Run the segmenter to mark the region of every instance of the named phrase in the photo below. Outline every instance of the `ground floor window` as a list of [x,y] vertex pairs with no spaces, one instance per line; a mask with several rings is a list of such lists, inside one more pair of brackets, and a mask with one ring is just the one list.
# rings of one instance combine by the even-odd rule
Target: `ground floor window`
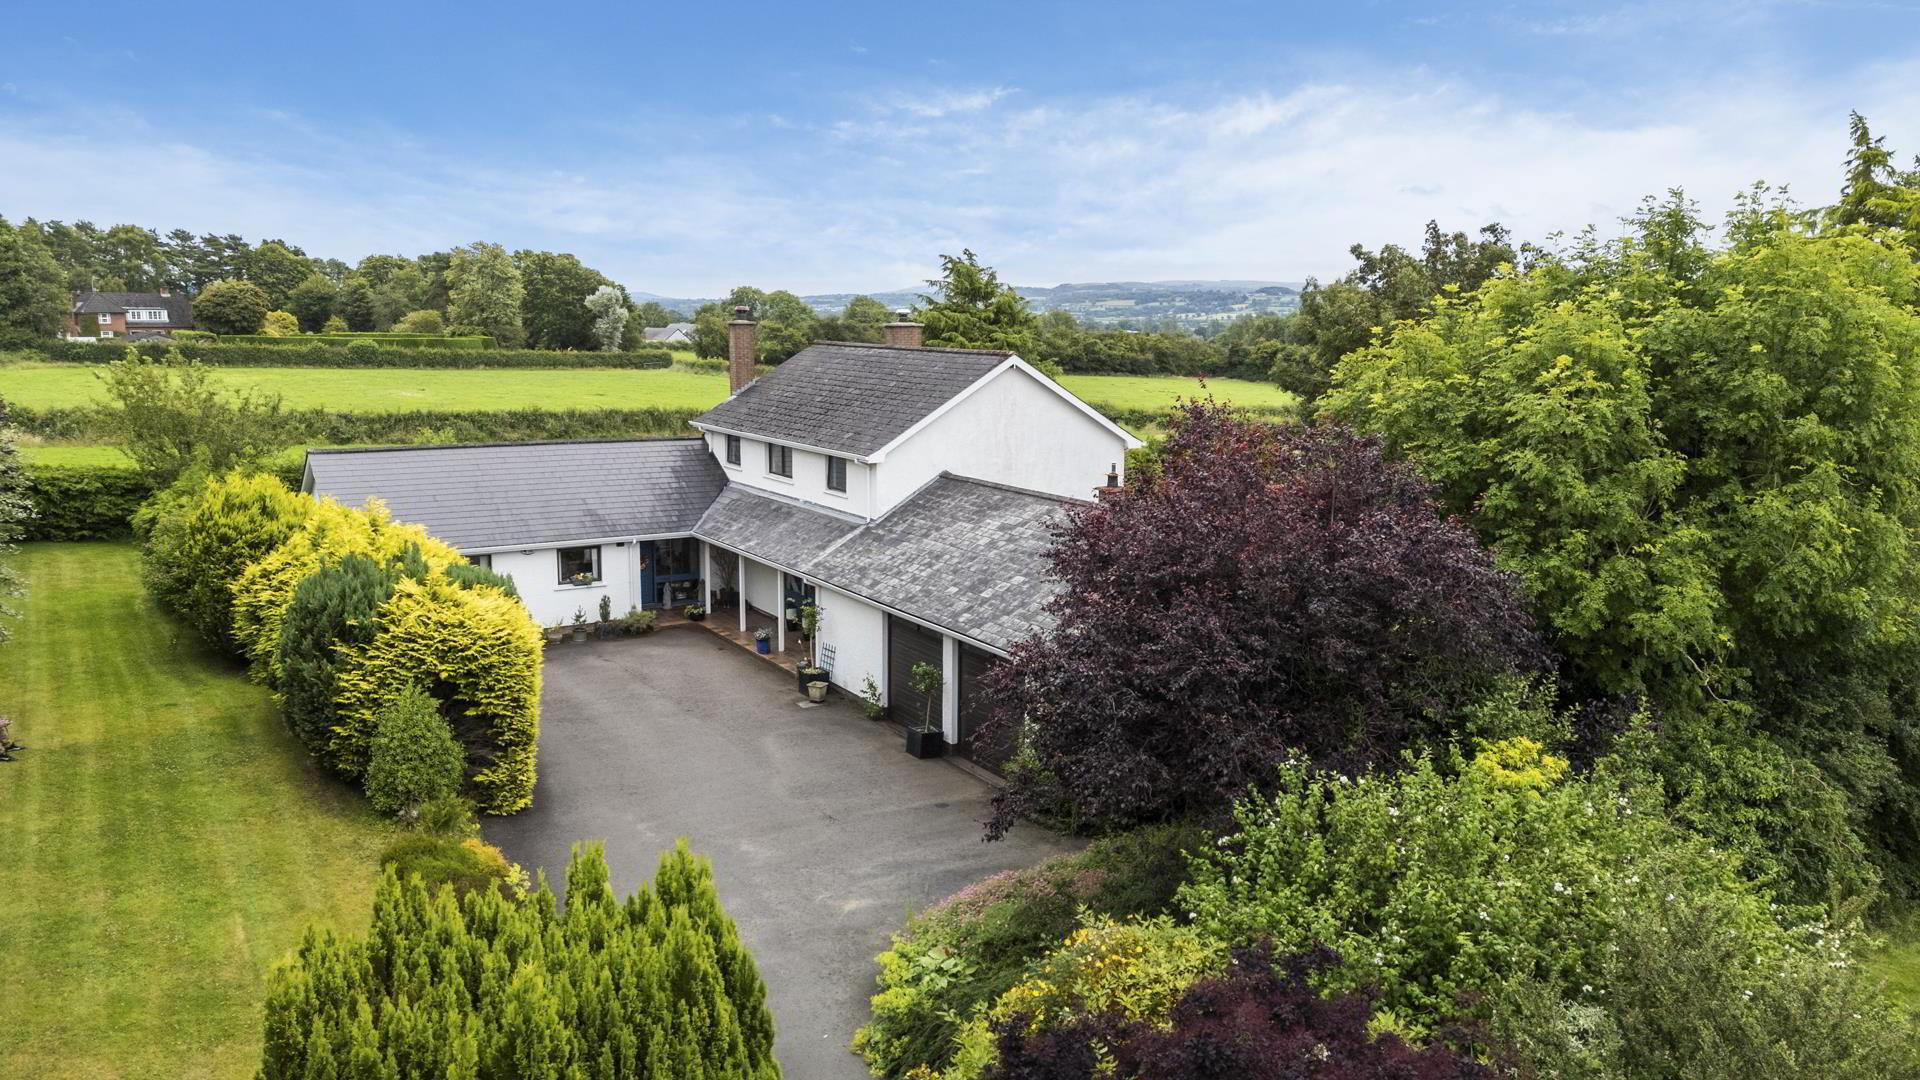
[[468,561],[471,565],[490,570],[492,569],[492,558],[491,554],[476,554],[468,557]]
[[558,559],[558,579],[561,584],[585,585],[600,581],[602,577],[601,570],[600,549],[597,545],[559,549],[557,553]]

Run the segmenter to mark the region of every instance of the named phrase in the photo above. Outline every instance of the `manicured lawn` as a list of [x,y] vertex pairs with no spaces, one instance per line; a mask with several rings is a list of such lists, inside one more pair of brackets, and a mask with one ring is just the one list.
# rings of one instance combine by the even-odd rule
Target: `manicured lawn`
[[[726,397],[726,375],[676,370],[561,369],[515,370],[444,369],[220,368],[216,377],[235,386],[252,386],[281,394],[288,407],[364,412],[423,410],[491,411],[525,409],[685,409],[710,407]],[[0,368],[0,396],[31,408],[72,407],[98,403],[104,396],[93,366],[28,363]]]
[[1295,395],[1273,384],[1226,378],[1205,380],[1204,386],[1199,379],[1164,376],[1068,375],[1059,380],[1065,387],[1092,405],[1118,411],[1156,410],[1169,408],[1182,398],[1211,396],[1221,401],[1263,411],[1291,410],[1298,404]]
[[145,600],[131,547],[113,544],[28,544],[22,561],[31,591],[10,643],[0,646],[0,707],[15,717],[15,738],[29,746],[18,762],[0,765],[0,901],[6,906],[0,965],[5,1021],[0,1030],[0,1077],[245,1077],[257,1068],[260,1006],[266,969],[295,946],[304,927],[317,919],[345,929],[365,926],[379,848],[387,831],[353,790],[316,772],[283,728],[265,690],[206,652]]
[[[252,368],[225,368],[217,375],[236,385],[249,385],[280,393],[289,407],[356,411],[647,408],[687,409],[712,407],[727,396],[725,374],[675,370],[551,369],[547,370]],[[1218,399],[1265,410],[1290,409],[1296,401],[1290,393],[1270,384],[1230,379],[1200,380],[1174,377],[1077,375],[1064,377],[1062,384],[1093,405],[1128,411],[1165,409],[1181,398],[1211,394]],[[103,397],[92,366],[23,363],[0,368],[0,397],[34,408],[71,407],[95,403]]]

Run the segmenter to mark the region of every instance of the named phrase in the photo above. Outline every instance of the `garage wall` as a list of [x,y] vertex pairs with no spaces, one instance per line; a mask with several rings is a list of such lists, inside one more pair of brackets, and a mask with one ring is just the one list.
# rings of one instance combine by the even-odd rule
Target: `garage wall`
[[879,609],[853,596],[823,586],[818,589],[817,601],[822,613],[820,640],[823,649],[832,648],[831,681],[845,691],[859,696],[869,676],[885,692],[885,615]]
[[559,584],[557,548],[530,549],[526,552],[498,552],[491,556],[493,571],[512,578],[523,602],[542,627],[570,624],[576,609],[584,609],[589,622],[597,620],[601,595],[611,595],[614,616],[619,617],[638,601],[638,584],[633,572],[632,545],[623,546],[601,545],[602,582],[582,587]]

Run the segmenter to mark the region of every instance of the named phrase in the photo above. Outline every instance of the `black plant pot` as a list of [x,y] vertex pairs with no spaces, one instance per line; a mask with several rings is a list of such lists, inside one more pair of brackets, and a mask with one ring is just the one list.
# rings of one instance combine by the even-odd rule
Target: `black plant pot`
[[699,613],[691,614],[686,617],[691,621],[696,622],[703,622],[706,618],[706,613],[703,612]]
[[944,735],[940,730],[929,731],[918,729],[908,729],[906,736],[906,749],[910,755],[920,759],[929,759],[943,757],[946,747]]
[[830,673],[824,668],[807,668],[803,665],[796,671],[797,683],[798,688],[802,693],[806,692],[807,684],[814,681],[830,681]]

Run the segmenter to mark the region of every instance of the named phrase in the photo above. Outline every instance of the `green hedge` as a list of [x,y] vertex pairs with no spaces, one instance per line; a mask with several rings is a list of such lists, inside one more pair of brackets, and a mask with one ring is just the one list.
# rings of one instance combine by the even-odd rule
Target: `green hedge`
[[153,484],[141,473],[130,466],[49,466],[31,465],[27,467],[28,497],[35,510],[35,517],[26,523],[25,540],[75,541],[125,538],[131,535],[130,519],[135,509],[154,492]]
[[[662,349],[612,353],[453,347],[428,348],[384,343],[368,349],[314,343],[311,337],[262,339],[286,344],[228,343],[235,339],[140,343],[39,341],[28,346],[50,360],[79,363],[107,363],[122,359],[130,346],[147,357],[161,357],[170,347],[197,361],[216,366],[359,368],[501,368],[546,369],[583,368],[662,369],[672,366],[672,352]],[[431,339],[443,343],[460,339]]]
[[[424,410],[370,413],[323,410],[292,410],[282,415],[293,443],[357,444],[361,443],[477,442],[690,435],[689,421],[706,410],[686,409],[521,410],[491,411]],[[12,407],[10,413],[14,426],[26,433],[48,439],[106,443],[114,437],[105,412],[97,407],[39,409]]]
[[497,343],[489,336],[457,336],[405,333],[341,332],[293,336],[251,335],[221,335],[218,340],[219,345],[267,345],[279,347],[320,344],[341,345],[364,341],[378,345],[402,348],[452,350],[460,351],[497,349]]

